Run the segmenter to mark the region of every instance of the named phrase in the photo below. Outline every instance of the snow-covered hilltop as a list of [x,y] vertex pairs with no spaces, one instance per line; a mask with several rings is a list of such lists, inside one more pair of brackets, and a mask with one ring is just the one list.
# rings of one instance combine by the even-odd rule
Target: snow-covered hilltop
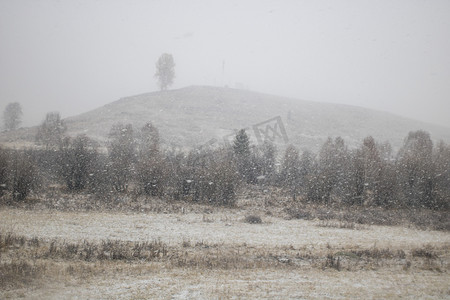
[[[388,113],[354,106],[314,102],[287,98],[236,89],[202,86],[193,86],[175,90],[149,93],[124,98],[83,114],[65,119],[67,127],[67,134],[73,136],[82,133],[100,141],[105,141],[113,123],[131,123],[135,129],[150,121],[159,129],[164,144],[186,148],[195,147],[210,143],[221,144],[237,129],[246,128],[256,144],[255,131],[259,129],[260,138],[264,140],[264,133],[274,138],[274,131],[267,128],[267,125],[276,130],[275,141],[283,145],[288,137],[288,142],[302,149],[318,150],[327,137],[341,136],[350,147],[359,145],[364,137],[370,135],[380,142],[389,141],[394,149],[398,149],[402,144],[409,131],[421,129],[429,132],[434,140],[443,140],[450,143],[450,128],[429,124]],[[9,138],[3,134],[0,141],[5,142]],[[280,130],[280,126],[284,127],[286,133],[285,137]],[[268,120],[267,124],[261,124]]]

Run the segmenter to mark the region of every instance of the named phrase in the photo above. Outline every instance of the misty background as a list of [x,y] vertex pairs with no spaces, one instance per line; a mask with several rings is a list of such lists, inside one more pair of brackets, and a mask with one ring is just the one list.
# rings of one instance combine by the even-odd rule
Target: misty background
[[193,85],[225,86],[308,100],[356,105],[386,111],[423,121],[450,126],[450,0],[423,1],[417,0],[393,1],[105,1],[49,1],[0,0],[0,108],[2,112],[7,103],[20,102],[24,111],[22,126],[38,125],[48,111],[58,111],[65,117],[82,113],[124,97],[156,90],[155,63],[163,52],[171,53],[175,60],[176,77],[172,89]]

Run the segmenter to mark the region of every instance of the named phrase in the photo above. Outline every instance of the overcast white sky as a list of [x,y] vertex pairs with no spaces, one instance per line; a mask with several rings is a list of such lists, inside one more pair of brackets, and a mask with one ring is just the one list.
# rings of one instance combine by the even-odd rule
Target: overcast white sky
[[313,1],[271,1],[267,0],[237,1],[181,1],[43,0],[0,0],[0,108],[2,112],[7,103],[19,101],[23,106],[25,126],[39,124],[47,111],[60,111],[63,117],[79,114],[123,97],[158,90],[154,77],[156,61],[163,51],[173,54],[176,64],[176,77],[173,89],[190,85],[244,86],[251,90],[309,100],[350,104],[392,112],[401,115],[450,127],[450,1],[397,0]]

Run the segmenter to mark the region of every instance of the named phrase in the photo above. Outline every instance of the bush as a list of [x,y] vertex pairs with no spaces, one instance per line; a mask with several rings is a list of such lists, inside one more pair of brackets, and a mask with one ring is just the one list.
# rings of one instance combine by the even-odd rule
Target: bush
[[244,221],[247,223],[252,224],[261,224],[262,222],[262,220],[260,216],[256,215],[250,215],[246,216]]

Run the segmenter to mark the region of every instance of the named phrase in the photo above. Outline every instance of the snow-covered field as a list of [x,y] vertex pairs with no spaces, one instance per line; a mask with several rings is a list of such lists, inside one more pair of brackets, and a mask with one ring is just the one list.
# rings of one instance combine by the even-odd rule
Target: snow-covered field
[[[402,250],[408,254],[405,259],[375,260],[365,264],[354,262],[351,268],[339,270],[331,268],[320,268],[313,264],[298,265],[267,264],[262,267],[242,267],[218,268],[201,266],[183,267],[158,261],[144,262],[99,262],[55,261],[55,266],[87,266],[92,269],[102,269],[93,275],[79,276],[70,276],[61,271],[61,276],[41,280],[42,284],[11,290],[0,291],[0,298],[59,299],[182,299],[273,298],[277,299],[320,298],[338,299],[357,298],[428,298],[435,299],[450,298],[449,274],[450,256],[450,233],[442,231],[425,231],[403,227],[371,226],[367,225],[357,229],[322,227],[319,220],[287,220],[271,216],[262,216],[263,224],[249,224],[244,222],[245,210],[221,210],[211,213],[174,213],[66,212],[54,210],[32,210],[3,208],[0,212],[0,232],[12,232],[20,236],[80,242],[85,240],[95,242],[104,240],[141,241],[159,240],[180,252],[193,252],[199,255],[211,255],[220,250],[229,253],[247,252],[247,259],[258,259],[259,255],[270,258],[273,253],[286,253],[294,257],[297,251],[319,257],[340,251],[372,249],[389,249],[393,252]],[[409,254],[411,249],[433,248],[438,257],[429,268],[425,259],[416,260]],[[194,245],[207,245],[204,247],[194,247]],[[411,266],[406,266],[408,259]]]
[[37,236],[49,239],[57,238],[65,240],[76,241],[90,240],[95,241],[108,239],[132,241],[145,241],[158,239],[170,245],[178,245],[188,239],[191,243],[202,242],[217,244],[239,245],[244,244],[261,247],[293,246],[298,247],[317,247],[321,248],[330,245],[334,247],[357,247],[366,248],[374,246],[381,248],[401,249],[420,246],[428,244],[439,245],[450,245],[450,233],[439,231],[423,231],[411,228],[380,226],[365,226],[359,230],[319,227],[320,221],[288,220],[265,216],[262,224],[249,224],[242,221],[245,217],[244,212],[215,213],[211,214],[179,214],[109,213],[93,212],[85,213],[81,212],[35,211],[12,209],[5,209],[0,211],[0,230],[14,233],[31,237]]
[[296,271],[271,269],[257,270],[191,270],[175,269],[169,270],[148,271],[146,274],[121,276],[110,275],[80,284],[67,282],[63,283],[53,283],[49,287],[24,290],[20,291],[20,295],[24,298],[33,299],[448,299],[450,296],[448,288],[448,275],[427,271],[411,273],[406,272],[398,274],[387,271],[365,271],[347,272],[307,270]]

